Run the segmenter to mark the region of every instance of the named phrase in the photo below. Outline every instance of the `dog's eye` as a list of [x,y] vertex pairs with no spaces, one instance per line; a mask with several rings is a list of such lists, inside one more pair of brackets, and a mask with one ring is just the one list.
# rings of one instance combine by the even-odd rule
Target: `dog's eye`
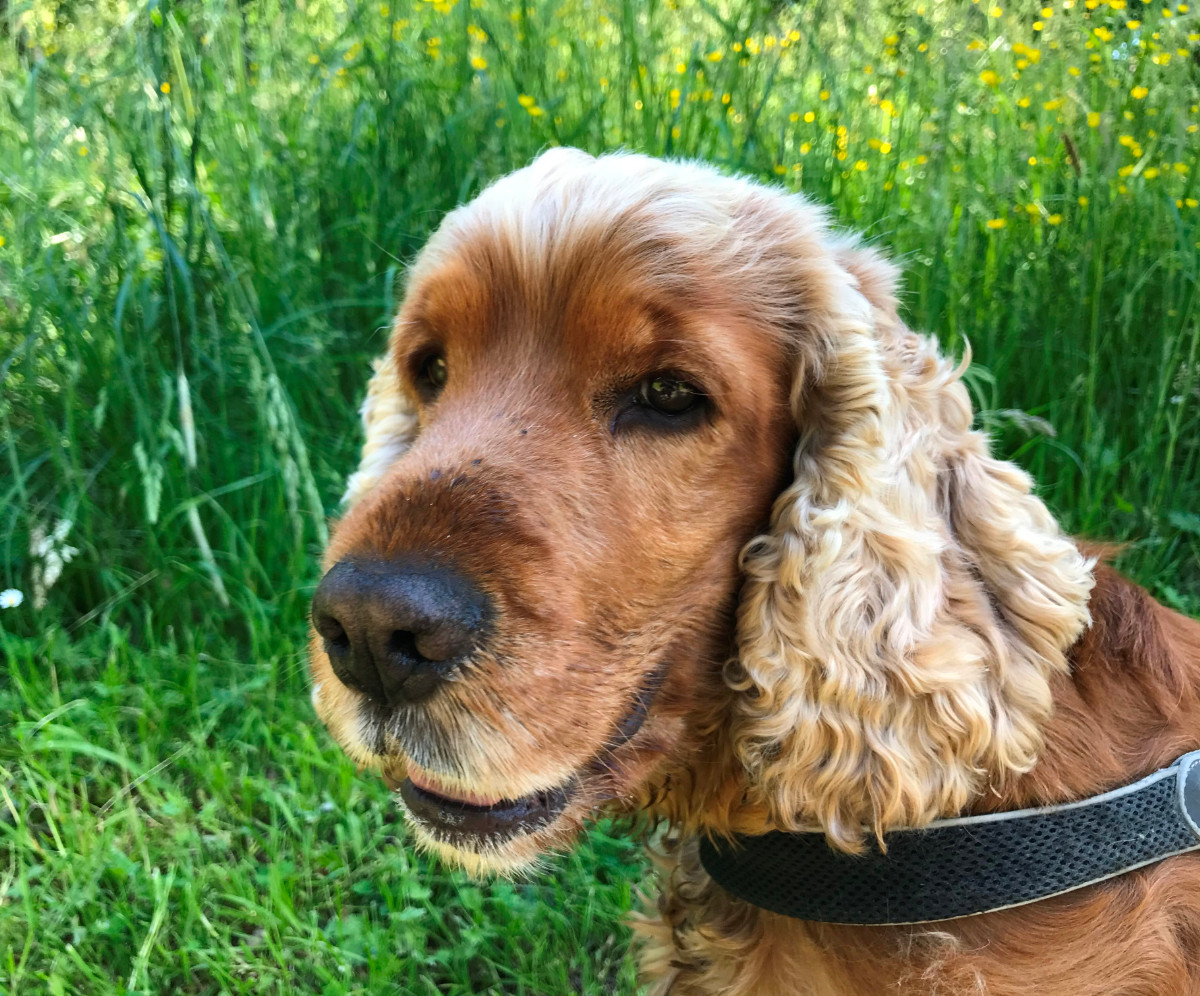
[[678,373],[662,372],[645,377],[641,382],[629,387],[614,399],[616,403],[610,430],[615,433],[640,429],[656,433],[673,432],[686,432],[703,424],[714,416],[714,407],[710,398],[701,388]]
[[656,375],[643,381],[639,389],[639,397],[642,403],[666,415],[680,415],[694,408],[704,400],[704,395],[693,385],[685,381],[665,375]]
[[429,396],[436,396],[446,384],[448,377],[448,366],[444,355],[440,352],[433,352],[420,361],[417,367],[416,380],[419,388]]

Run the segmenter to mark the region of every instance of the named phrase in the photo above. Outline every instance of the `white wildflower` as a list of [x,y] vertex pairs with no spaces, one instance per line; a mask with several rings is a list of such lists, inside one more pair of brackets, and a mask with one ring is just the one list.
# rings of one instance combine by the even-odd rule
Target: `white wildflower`
[[33,527],[30,538],[30,551],[35,561],[32,568],[33,596],[33,607],[39,610],[45,606],[47,593],[61,575],[63,567],[79,553],[78,549],[64,543],[73,523],[71,519],[60,519],[49,533],[40,525]]
[[16,608],[20,606],[24,599],[23,591],[13,588],[0,591],[0,609]]

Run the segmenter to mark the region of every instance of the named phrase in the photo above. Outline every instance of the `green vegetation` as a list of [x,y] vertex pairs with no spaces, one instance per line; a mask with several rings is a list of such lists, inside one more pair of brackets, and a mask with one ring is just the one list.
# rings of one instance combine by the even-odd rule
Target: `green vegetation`
[[1075,532],[1127,542],[1120,565],[1172,606],[1200,609],[1200,244],[1200,17],[1182,4],[1058,0],[1039,14],[969,3],[592,0],[464,0],[172,2],[10,0],[0,8],[0,583],[25,601],[0,613],[0,898],[0,980],[6,993],[635,993],[622,918],[645,871],[637,845],[603,829],[530,883],[478,886],[411,853],[382,783],[358,777],[311,715],[304,668],[305,616],[322,540],[359,440],[355,409],[412,254],[448,208],[550,144],[702,157],[809,193],[905,263],[907,317],[978,362],[968,379],[1000,448],[1036,473],[1051,504]]

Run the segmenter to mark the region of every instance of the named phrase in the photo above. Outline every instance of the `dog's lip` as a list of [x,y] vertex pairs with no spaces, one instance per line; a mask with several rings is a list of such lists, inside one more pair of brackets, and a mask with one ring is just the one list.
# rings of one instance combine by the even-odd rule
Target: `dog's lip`
[[[409,760],[405,766],[405,777],[397,778],[385,768],[383,776],[390,789],[397,790],[411,818],[438,839],[452,845],[469,845],[483,840],[498,841],[546,828],[555,822],[576,795],[580,785],[579,776],[573,776],[563,784],[513,799],[494,794],[484,794],[453,786]],[[581,775],[596,774],[611,768],[614,751],[634,738],[641,729],[666,678],[668,664],[664,661],[647,674],[639,686],[629,710],[615,726],[613,735],[599,755],[581,769]]]
[[477,842],[481,840],[498,841],[539,830],[553,823],[564,810],[574,791],[574,782],[541,791],[516,799],[496,799],[455,790],[455,796],[443,794],[444,788],[434,780],[422,777],[423,773],[412,772],[399,785],[399,792],[410,817],[436,838],[450,844]]
[[406,771],[407,778],[415,787],[429,795],[434,795],[452,802],[482,808],[494,807],[505,800],[499,795],[488,796],[450,786],[436,776],[409,761]]

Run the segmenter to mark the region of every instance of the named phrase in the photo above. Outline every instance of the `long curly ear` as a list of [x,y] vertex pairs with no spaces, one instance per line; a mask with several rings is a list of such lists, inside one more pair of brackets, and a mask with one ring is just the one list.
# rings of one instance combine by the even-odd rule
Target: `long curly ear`
[[366,397],[361,408],[365,439],[358,469],[348,480],[342,504],[348,508],[357,502],[385,474],[388,469],[411,445],[418,427],[417,415],[401,388],[391,349],[375,361]]
[[854,850],[867,832],[916,825],[959,810],[987,784],[1032,767],[1041,744],[1040,729],[1051,711],[1050,678],[1068,667],[1063,654],[1086,625],[1092,565],[1064,535],[1019,468],[990,456],[987,437],[971,430],[972,410],[959,368],[940,356],[934,340],[910,333],[896,316],[893,269],[868,250],[837,244],[827,247],[833,306],[804,337],[812,343],[797,375],[791,402],[800,432],[793,484],[776,500],[769,533],[756,538],[742,551],[746,579],[738,616],[739,655],[727,677],[736,692],[731,736],[754,795],[781,830],[820,825],[834,844]]

